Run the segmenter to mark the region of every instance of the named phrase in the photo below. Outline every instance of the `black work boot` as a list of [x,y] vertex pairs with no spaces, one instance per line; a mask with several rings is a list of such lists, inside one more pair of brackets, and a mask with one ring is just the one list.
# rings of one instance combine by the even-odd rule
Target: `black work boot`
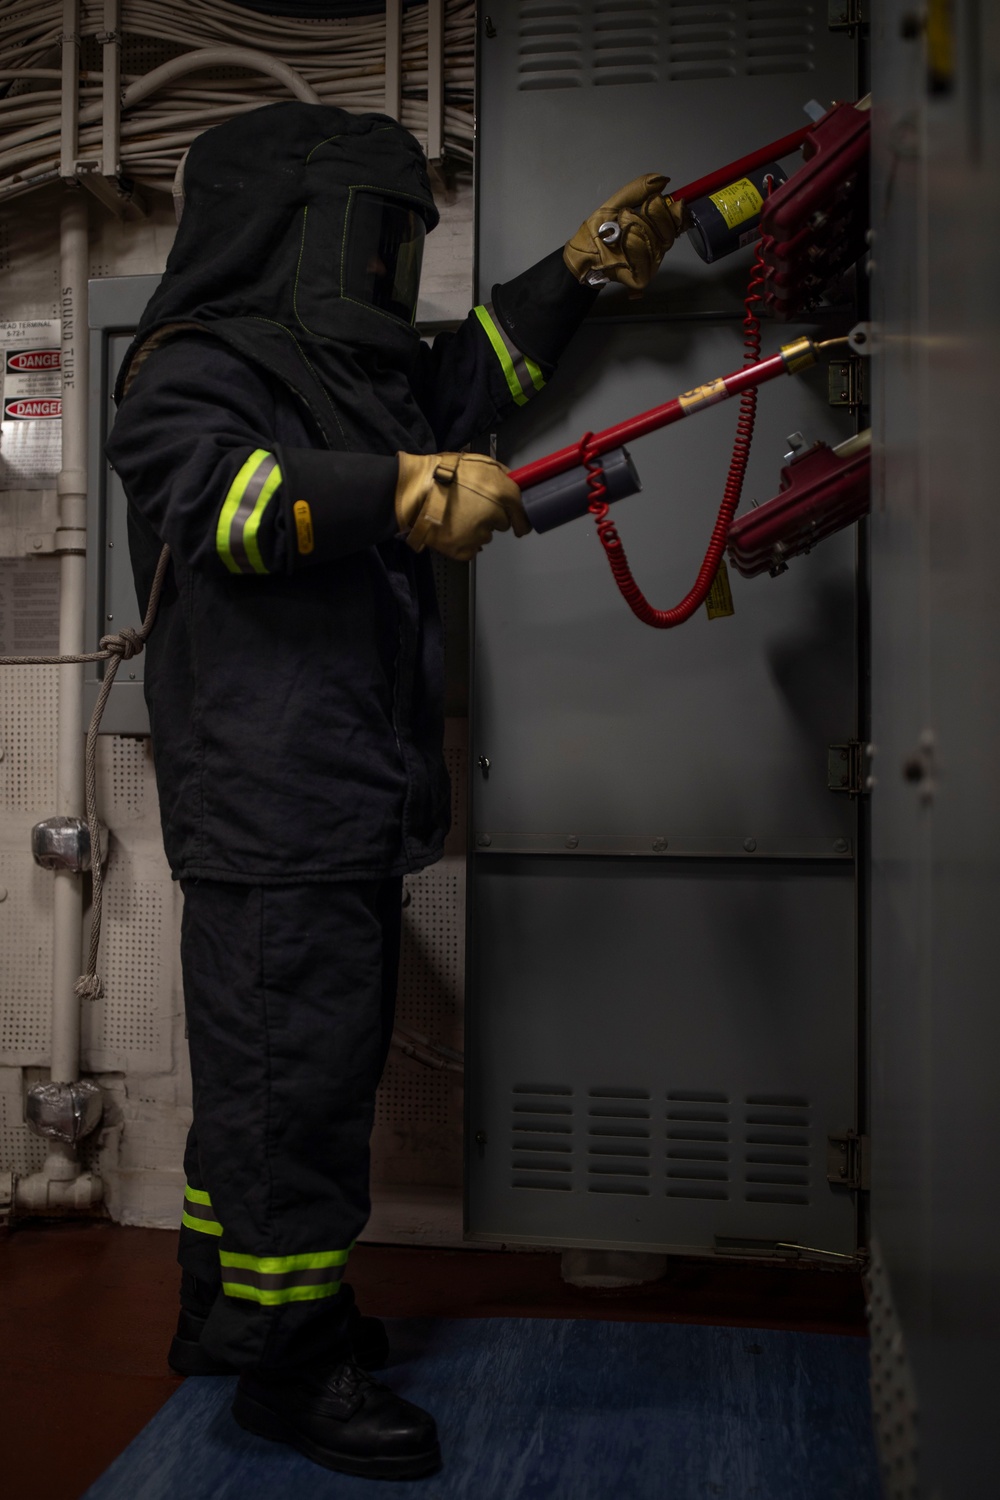
[[[207,1318],[182,1307],[179,1315],[177,1329],[168,1354],[168,1366],[180,1376],[231,1375],[239,1373],[236,1367],[213,1358],[202,1348],[200,1340]],[[389,1341],[384,1324],[378,1318],[362,1316],[355,1305],[352,1310],[347,1334],[351,1357],[364,1370],[382,1369],[388,1361]]]
[[409,1479],[427,1476],[440,1469],[441,1459],[435,1423],[430,1415],[369,1377],[350,1357],[323,1370],[304,1371],[291,1375],[245,1371],[240,1377],[232,1409],[235,1420],[247,1431],[268,1439],[289,1444],[318,1465],[356,1476],[389,1479]]

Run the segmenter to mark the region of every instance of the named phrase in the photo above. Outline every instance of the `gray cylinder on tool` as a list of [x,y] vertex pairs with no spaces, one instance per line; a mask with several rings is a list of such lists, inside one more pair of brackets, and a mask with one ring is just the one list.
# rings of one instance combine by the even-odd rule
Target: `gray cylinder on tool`
[[763,202],[769,192],[778,189],[787,179],[787,175],[778,163],[770,163],[748,173],[728,186],[687,206],[687,216],[690,222],[688,235],[698,254],[705,261],[711,263],[757,240],[760,235],[760,222]]
[[[580,466],[522,491],[522,502],[529,521],[536,532],[546,532],[579,517],[587,512],[592,499],[586,467]],[[623,446],[602,456],[600,460],[607,494],[601,498],[610,503],[638,492],[643,488],[628,451]]]

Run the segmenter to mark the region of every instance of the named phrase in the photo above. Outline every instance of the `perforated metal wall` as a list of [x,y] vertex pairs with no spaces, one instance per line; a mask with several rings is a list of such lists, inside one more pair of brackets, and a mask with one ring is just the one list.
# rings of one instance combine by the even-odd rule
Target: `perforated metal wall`
[[45,1142],[30,1131],[24,1122],[23,1109],[23,1076],[20,1069],[0,1068],[0,1171],[14,1171],[20,1176],[41,1169],[46,1153]]
[[0,806],[5,812],[43,814],[51,811],[55,790],[56,683],[58,669],[53,667],[25,667],[0,671]]
[[0,1065],[38,1065],[46,1061],[50,1037],[52,876],[35,866],[30,851],[30,831],[34,822],[53,811],[55,789],[56,667],[7,669],[0,674],[0,861]]

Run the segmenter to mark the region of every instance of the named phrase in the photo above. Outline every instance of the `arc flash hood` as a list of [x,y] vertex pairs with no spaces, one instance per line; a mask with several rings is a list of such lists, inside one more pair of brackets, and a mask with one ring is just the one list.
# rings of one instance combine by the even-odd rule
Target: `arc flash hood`
[[174,332],[195,327],[217,337],[276,376],[305,404],[330,448],[361,452],[431,451],[434,438],[409,385],[420,345],[413,323],[424,234],[439,222],[421,149],[414,137],[391,118],[293,101],[253,110],[202,134],[191,146],[184,173],[185,207],[162,282],[146,308],[119,374],[114,397],[119,401],[146,354]]

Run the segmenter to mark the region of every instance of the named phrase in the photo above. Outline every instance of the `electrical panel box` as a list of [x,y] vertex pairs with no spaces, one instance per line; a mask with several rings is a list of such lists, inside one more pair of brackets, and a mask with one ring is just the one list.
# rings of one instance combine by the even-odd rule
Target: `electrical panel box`
[[[654,632],[637,622],[616,589],[590,516],[541,536],[499,538],[476,564],[471,763],[470,967],[467,1129],[468,1231],[473,1238],[569,1245],[797,1254],[796,1245],[849,1257],[857,1247],[857,1189],[828,1178],[828,1138],[857,1131],[856,802],[828,789],[828,750],[858,737],[855,534],[842,532],[776,579],[732,580],[736,615]],[[680,185],[796,129],[808,102],[854,98],[854,43],[828,30],[825,5],[732,0],[722,6],[663,0],[498,0],[481,40],[478,297],[553,250],[613,191],[641,173],[663,171]],[[741,366],[742,319],[753,250],[707,266],[682,237],[641,300],[607,287],[544,392],[496,433],[497,456],[515,467]],[[736,431],[736,403],[720,405],[631,446],[644,489],[612,510],[639,583],[656,606],[675,605],[694,581],[714,524]],[[831,407],[824,368],[762,388],[743,505],[775,495],[790,432],[836,445],[854,430],[852,412]],[[826,333],[845,333],[856,317],[849,278],[817,318]],[[763,322],[764,354],[809,328]]]

